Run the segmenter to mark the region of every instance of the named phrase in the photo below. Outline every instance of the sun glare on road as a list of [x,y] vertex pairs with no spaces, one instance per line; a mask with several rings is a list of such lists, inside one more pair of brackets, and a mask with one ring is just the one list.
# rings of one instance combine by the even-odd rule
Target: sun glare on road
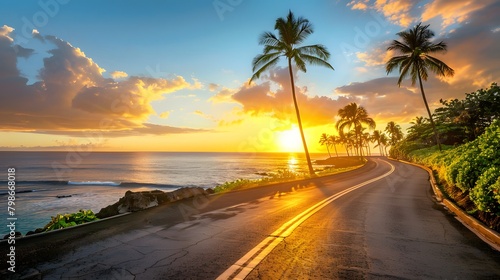
[[279,146],[281,151],[284,152],[301,152],[303,148],[302,145],[301,139],[300,132],[297,126],[293,126],[291,129],[280,132],[277,133],[277,137]]

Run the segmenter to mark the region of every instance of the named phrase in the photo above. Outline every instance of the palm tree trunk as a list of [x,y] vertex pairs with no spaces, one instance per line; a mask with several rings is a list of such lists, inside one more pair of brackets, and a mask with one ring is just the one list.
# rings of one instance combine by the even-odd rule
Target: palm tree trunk
[[[362,157],[363,155],[363,150],[362,143],[361,134],[359,134],[357,138],[359,151],[359,156]],[[358,134],[357,132],[357,128],[356,130],[356,134]]]
[[434,132],[436,142],[440,151],[442,151],[439,136],[429,108],[424,91],[421,77],[420,72],[420,71],[417,67],[417,72],[420,86],[422,97],[427,111],[429,116],[430,122]]
[[309,172],[311,176],[315,176],[314,169],[313,169],[310,157],[305,138],[302,125],[300,114],[298,106],[295,92],[293,74],[292,69],[291,58],[288,58],[289,73],[291,82],[293,100],[297,118],[299,128],[303,144],[306,157],[308,166]]
[[326,144],[327,150],[328,153],[330,158],[331,158],[331,155],[329,149],[328,144]]
[[348,157],[350,156],[348,145],[349,144],[344,144],[345,149]]
[[338,157],[338,153],[336,148],[336,144],[333,144],[335,150],[336,156],[337,157]]

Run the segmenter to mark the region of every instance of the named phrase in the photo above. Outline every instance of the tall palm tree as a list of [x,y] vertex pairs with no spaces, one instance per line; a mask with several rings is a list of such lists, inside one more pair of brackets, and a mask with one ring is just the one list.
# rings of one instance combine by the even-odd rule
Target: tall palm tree
[[411,78],[412,86],[414,86],[418,77],[422,97],[433,129],[436,142],[441,151],[441,146],[440,139],[429,108],[424,90],[422,80],[426,81],[428,77],[428,69],[439,76],[454,76],[454,70],[447,65],[442,61],[430,55],[433,53],[442,53],[447,51],[447,45],[443,41],[436,43],[431,42],[431,38],[435,36],[434,32],[429,29],[429,25],[423,25],[420,23],[409,30],[396,33],[403,41],[394,40],[387,49],[398,51],[401,55],[393,57],[386,63],[386,70],[388,74],[398,67],[400,75],[398,82],[399,87],[403,79],[409,76]]
[[400,126],[393,121],[392,121],[388,123],[385,129],[385,130],[389,135],[390,139],[389,140],[390,145],[394,146],[396,143],[403,139],[404,135]]
[[323,133],[320,138],[319,143],[320,144],[323,146],[324,145],[326,145],[327,151],[329,155],[330,159],[331,157],[331,153],[330,155],[329,147],[331,144],[331,140],[329,136],[325,133]]
[[336,157],[338,157],[338,153],[337,151],[336,144],[340,143],[340,139],[336,136],[334,135],[330,135],[329,138],[331,145],[333,145],[336,155]]
[[361,133],[363,124],[367,125],[371,129],[375,129],[375,121],[369,117],[365,107],[359,106],[354,102],[347,105],[343,108],[339,109],[338,114],[340,118],[336,123],[336,127],[340,134],[344,134],[345,128],[349,129],[354,126],[355,140],[356,138],[356,145],[359,150],[359,155],[362,156],[362,137]]
[[296,18],[290,10],[286,18],[281,17],[276,20],[274,28],[278,33],[278,37],[271,32],[266,32],[261,35],[259,40],[259,44],[264,46],[263,54],[257,55],[252,61],[254,73],[249,82],[259,77],[262,73],[276,65],[282,56],[286,57],[288,64],[293,100],[299,128],[309,169],[310,175],[315,175],[312,165],[306,142],[299,110],[296,97],[292,66],[292,61],[299,70],[306,72],[306,63],[317,65],[325,66],[333,70],[335,69],[327,62],[330,54],[324,46],[319,44],[313,45],[300,46],[309,35],[313,33],[313,26],[307,19],[300,17]]

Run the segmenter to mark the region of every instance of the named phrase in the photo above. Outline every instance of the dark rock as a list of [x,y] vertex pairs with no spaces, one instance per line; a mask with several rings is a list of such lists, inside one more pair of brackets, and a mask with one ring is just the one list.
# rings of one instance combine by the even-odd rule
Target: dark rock
[[30,231],[26,233],[26,236],[36,234],[41,233],[45,231],[43,228],[38,228],[34,231]]
[[124,213],[129,212],[134,212],[171,202],[201,195],[207,195],[214,192],[211,189],[207,190],[197,187],[191,187],[187,188],[183,188],[170,192],[165,192],[158,190],[137,192],[127,191],[124,196],[119,201],[100,210],[96,215],[100,219]]
[[[17,237],[15,238],[22,237],[22,233],[17,231],[15,231],[15,237]],[[2,238],[4,239],[8,239],[10,235],[11,234],[7,234]]]

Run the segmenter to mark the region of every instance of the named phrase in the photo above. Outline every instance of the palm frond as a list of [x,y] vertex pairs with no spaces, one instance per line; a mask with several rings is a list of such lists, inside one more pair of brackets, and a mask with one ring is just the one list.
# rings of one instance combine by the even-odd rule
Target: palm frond
[[293,60],[298,69],[303,72],[307,72],[306,65],[304,61],[301,56],[296,53],[296,49],[295,51],[294,49],[295,53],[292,57]]
[[259,38],[259,44],[262,45],[268,45],[275,46],[279,44],[279,39],[271,32],[265,32],[261,34]]
[[275,52],[273,53],[266,53],[258,55],[253,59],[252,63],[253,67],[252,70],[254,71],[259,68],[266,64],[270,61],[275,59],[282,55],[282,53],[280,52]]
[[454,74],[454,70],[442,61],[434,57],[427,55],[425,58],[430,70],[432,70],[432,71],[440,76],[445,76],[443,77],[449,76],[453,76]]
[[310,55],[319,57],[319,58],[324,60],[328,60],[330,56],[330,54],[326,48],[325,46],[319,44],[313,45],[303,46],[296,49],[302,54]]
[[277,56],[277,57],[268,62],[259,69],[254,73],[249,81],[249,84],[254,80],[259,78],[262,73],[267,70],[276,65],[279,59],[279,56]]
[[301,57],[303,60],[313,65],[315,65],[324,66],[333,70],[334,70],[333,66],[331,65],[326,61],[320,58],[313,56],[303,54]]

